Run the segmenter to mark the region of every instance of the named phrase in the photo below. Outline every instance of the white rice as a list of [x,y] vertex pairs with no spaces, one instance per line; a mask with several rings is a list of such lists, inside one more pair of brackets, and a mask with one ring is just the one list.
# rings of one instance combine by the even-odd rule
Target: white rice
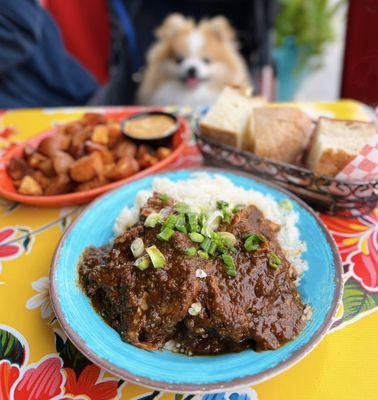
[[115,234],[119,235],[137,222],[140,208],[144,205],[154,192],[167,194],[171,198],[179,202],[185,202],[195,211],[199,211],[205,206],[209,208],[209,212],[216,210],[216,202],[220,200],[228,202],[232,206],[241,205],[254,205],[261,210],[266,218],[282,226],[278,234],[278,240],[287,258],[297,271],[299,276],[307,269],[307,263],[301,257],[306,248],[306,243],[301,241],[297,225],[299,216],[297,212],[282,207],[273,197],[251,189],[247,190],[234,184],[227,178],[221,175],[210,175],[206,173],[194,173],[190,179],[184,181],[174,182],[166,178],[156,178],[153,182],[151,191],[138,191],[133,207],[125,207],[117,217],[113,229]]

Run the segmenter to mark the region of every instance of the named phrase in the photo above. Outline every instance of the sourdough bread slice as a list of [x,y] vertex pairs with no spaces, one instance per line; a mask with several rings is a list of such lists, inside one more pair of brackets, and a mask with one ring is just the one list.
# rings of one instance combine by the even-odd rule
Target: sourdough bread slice
[[337,175],[343,168],[357,156],[364,146],[374,135],[378,134],[377,129],[374,123],[358,121],[339,120],[321,117],[318,122],[306,162],[307,167],[317,175],[325,175],[333,177]]
[[282,106],[274,106],[272,107],[262,107],[254,109],[250,118],[246,134],[246,144],[245,149],[252,152],[261,157],[265,157],[277,161],[294,164],[299,163],[308,144],[313,131],[313,124],[310,118],[304,112],[297,108]]
[[223,90],[215,104],[211,107],[207,113],[202,119],[199,124],[201,135],[206,136],[221,143],[241,149],[244,140],[244,136],[250,115],[253,108],[265,104],[266,100],[262,97],[252,97],[247,94],[245,88],[227,87]]

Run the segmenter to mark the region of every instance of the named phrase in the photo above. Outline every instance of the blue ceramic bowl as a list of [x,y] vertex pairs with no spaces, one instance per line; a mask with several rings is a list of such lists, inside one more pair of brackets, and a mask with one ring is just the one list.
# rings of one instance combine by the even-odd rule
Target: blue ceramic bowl
[[162,390],[181,392],[202,392],[219,391],[254,384],[279,373],[297,362],[313,349],[325,334],[336,312],[341,293],[342,283],[342,268],[335,244],[324,226],[312,210],[300,200],[287,192],[263,181],[233,172],[211,169],[200,169],[211,173],[222,173],[237,185],[246,188],[251,188],[273,196],[278,201],[290,198],[300,216],[299,223],[301,239],[307,242],[308,249],[304,256],[308,263],[309,267],[302,277],[299,291],[304,302],[309,304],[313,309],[312,319],[308,321],[302,333],[295,339],[277,350],[258,352],[247,350],[237,353],[213,356],[197,356],[191,357],[166,351],[147,351],[122,341],[118,333],[105,323],[92,306],[90,301],[78,285],[77,263],[84,248],[90,245],[99,246],[107,243],[112,236],[112,227],[116,217],[125,205],[132,205],[137,192],[151,187],[151,183],[156,176],[164,176],[175,181],[186,179],[199,170],[184,170],[151,176],[128,184],[101,197],[84,210],[63,236],[56,251],[51,267],[51,294],[54,310],[65,332],[78,349],[95,363],[124,379],[146,386]]

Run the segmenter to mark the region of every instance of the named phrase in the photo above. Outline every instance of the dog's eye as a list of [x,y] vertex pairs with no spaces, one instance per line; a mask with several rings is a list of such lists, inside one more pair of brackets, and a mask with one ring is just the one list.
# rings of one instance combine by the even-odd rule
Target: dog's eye
[[208,64],[212,61],[207,57],[203,57],[202,60],[204,63]]
[[184,58],[182,56],[178,55],[179,56],[176,56],[175,60],[177,64],[179,64],[183,62]]

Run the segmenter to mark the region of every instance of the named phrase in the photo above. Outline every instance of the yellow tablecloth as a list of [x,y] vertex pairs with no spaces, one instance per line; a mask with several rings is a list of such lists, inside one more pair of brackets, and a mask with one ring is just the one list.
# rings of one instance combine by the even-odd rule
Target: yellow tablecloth
[[[102,400],[115,398],[130,399],[173,398],[187,400],[194,396],[165,394],[124,382],[107,374],[81,356],[67,340],[52,312],[48,292],[48,275],[50,262],[56,245],[64,230],[78,212],[78,208],[73,207],[45,209],[23,206],[0,198],[0,399],[20,399],[25,400],[64,399],[68,398]],[[243,399],[275,400],[288,399],[309,400],[330,399],[378,399],[378,314],[374,312],[378,309],[378,210],[365,218],[351,220],[323,217],[343,251],[342,256],[345,267],[346,288],[343,304],[338,313],[338,320],[331,331],[312,353],[299,363],[282,374],[252,388],[214,395],[195,396],[204,400]],[[0,149],[10,146],[12,142],[25,139],[51,127],[55,123],[71,120],[80,116],[86,109],[55,109],[51,110],[23,110],[0,113]],[[330,104],[308,104],[306,107],[343,118],[365,119],[369,117],[368,111],[361,105],[354,102],[344,101]],[[201,159],[193,144],[182,159],[176,163],[175,167],[201,164]]]

